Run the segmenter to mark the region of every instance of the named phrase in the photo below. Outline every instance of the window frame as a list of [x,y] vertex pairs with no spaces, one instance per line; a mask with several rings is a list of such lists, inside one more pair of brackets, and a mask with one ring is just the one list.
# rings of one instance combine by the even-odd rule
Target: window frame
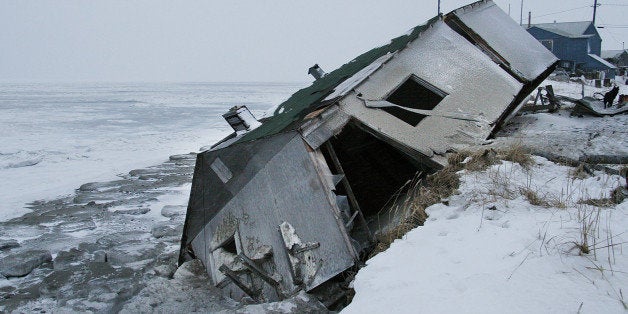
[[[402,80],[390,91],[382,99],[399,107],[390,107],[393,108],[397,108],[397,110],[404,110],[401,108],[416,109],[430,111],[434,110],[449,94],[441,89],[430,83],[426,80],[413,73],[409,74]],[[430,109],[415,108],[402,105],[393,102],[389,100],[400,88],[406,84],[409,80],[413,80],[414,82],[440,98],[440,100]],[[405,111],[411,115],[417,115],[422,116],[415,124],[394,114],[385,108],[380,108],[386,112],[390,115],[414,127],[418,126],[423,119],[428,116],[417,113],[409,111]]]

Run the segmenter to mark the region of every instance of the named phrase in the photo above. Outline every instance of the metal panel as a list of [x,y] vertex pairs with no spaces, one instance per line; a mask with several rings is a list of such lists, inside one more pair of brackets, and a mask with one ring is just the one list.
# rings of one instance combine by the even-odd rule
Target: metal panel
[[[246,256],[252,256],[261,245],[270,245],[273,249],[272,261],[275,266],[275,271],[282,277],[281,286],[287,293],[296,288],[292,280],[291,269],[283,240],[278,231],[279,224],[289,222],[304,243],[317,242],[321,245],[311,250],[309,255],[320,265],[313,279],[304,282],[307,289],[313,288],[352,266],[354,261],[352,253],[345,239],[347,231],[337,225],[335,211],[326,194],[328,189],[321,180],[315,168],[304,143],[295,131],[291,140],[272,157],[230,201],[225,204],[222,208],[205,227],[205,232],[199,232],[193,243],[194,249],[204,250],[200,246],[210,247],[230,228],[223,227],[237,221],[242,251]],[[206,263],[211,268],[217,267],[212,260],[211,254],[207,254]]]
[[[441,22],[437,22],[419,38],[387,63],[354,91],[340,101],[341,108],[350,115],[356,118],[369,128],[430,158],[442,165],[446,164],[445,151],[471,144],[475,145],[483,142],[490,134],[496,122],[522,88],[522,84],[510,75],[463,37]],[[415,127],[404,122],[380,109],[368,108],[365,102],[383,100],[411,75],[415,75],[449,94],[431,111],[432,115],[425,118]]]
[[329,108],[315,120],[308,123],[303,127],[301,129],[304,139],[311,148],[316,149],[319,147],[331,137],[338,133],[349,120],[350,117],[343,111],[339,110],[337,106],[333,106]]
[[529,34],[496,5],[491,1],[482,1],[461,8],[447,15],[446,20],[454,14],[465,26],[484,40],[492,50],[504,58],[507,63],[503,65],[508,67],[522,79],[526,81],[532,81],[541,75],[558,60],[555,56]]
[[216,158],[212,164],[210,166],[218,176],[221,180],[223,183],[227,183],[233,176],[231,172],[227,166],[219,159],[221,158]]
[[[185,230],[182,239],[182,248],[183,250],[217,212],[254,177],[256,173],[262,169],[270,159],[285,145],[294,137],[299,135],[295,131],[255,141],[232,145],[222,149],[200,153],[197,157],[189,203],[186,216]],[[226,182],[211,168],[219,157],[221,165],[233,176]]]

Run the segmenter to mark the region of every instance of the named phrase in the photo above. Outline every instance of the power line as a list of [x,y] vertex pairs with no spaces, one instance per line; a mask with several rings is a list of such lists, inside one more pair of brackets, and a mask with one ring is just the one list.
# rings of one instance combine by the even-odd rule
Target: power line
[[[615,36],[612,31],[606,30],[606,34],[607,32],[611,37],[614,40],[618,43],[624,43],[621,41],[617,38]],[[604,26],[602,26],[602,28],[607,28]],[[603,24],[601,25],[605,25],[607,24]]]
[[541,15],[538,15],[532,16],[536,18],[541,17],[558,14],[568,12],[585,8],[590,8],[590,6],[581,6],[583,7],[579,7],[565,10],[561,11],[554,12]]

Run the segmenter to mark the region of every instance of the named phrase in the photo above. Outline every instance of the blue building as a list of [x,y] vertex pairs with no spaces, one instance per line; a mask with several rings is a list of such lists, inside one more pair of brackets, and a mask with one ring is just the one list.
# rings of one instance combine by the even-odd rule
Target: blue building
[[600,57],[602,40],[598,32],[592,22],[588,21],[581,22],[571,22],[553,23],[533,24],[527,29],[530,34],[538,40],[558,58],[561,60],[560,66],[573,71],[579,70],[584,72],[603,71],[606,73],[606,77],[611,78],[615,76],[616,67]]

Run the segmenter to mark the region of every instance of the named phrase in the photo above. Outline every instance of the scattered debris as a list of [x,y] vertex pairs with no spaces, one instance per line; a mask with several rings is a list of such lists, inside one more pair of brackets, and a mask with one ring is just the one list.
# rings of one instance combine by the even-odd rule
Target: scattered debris
[[538,88],[537,93],[532,104],[527,104],[522,107],[520,111],[528,111],[535,112],[542,111],[555,112],[560,109],[560,102],[554,93],[552,85],[546,85],[548,86]]
[[583,97],[585,98],[576,101],[576,105],[572,111],[572,115],[580,116],[583,115],[590,115],[599,117],[613,115],[622,114],[628,112],[628,106],[620,107],[614,107],[606,108],[603,102],[599,100],[592,97]]

